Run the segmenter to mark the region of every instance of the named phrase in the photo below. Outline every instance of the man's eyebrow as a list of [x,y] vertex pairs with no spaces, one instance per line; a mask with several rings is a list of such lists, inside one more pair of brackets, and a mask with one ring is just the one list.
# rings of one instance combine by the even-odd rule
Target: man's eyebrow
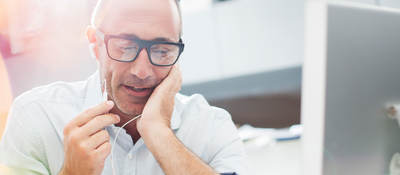
[[[153,41],[161,41],[174,42],[174,41],[168,38],[162,37],[158,37],[150,40]],[[119,35],[125,37],[126,37],[134,39],[140,39],[137,35],[133,34],[132,34],[123,33]]]
[[173,40],[166,38],[162,37],[158,37],[151,40],[154,41],[162,41],[173,42]]

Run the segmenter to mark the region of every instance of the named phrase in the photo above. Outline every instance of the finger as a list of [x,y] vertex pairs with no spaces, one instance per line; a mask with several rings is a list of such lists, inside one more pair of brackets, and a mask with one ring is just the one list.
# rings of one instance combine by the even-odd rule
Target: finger
[[114,106],[114,102],[112,101],[105,101],[107,102],[100,103],[100,104],[86,110],[73,120],[73,124],[74,124],[77,126],[81,126],[83,125],[97,116],[100,115],[108,113],[112,108]]
[[173,71],[171,75],[168,80],[171,85],[170,87],[169,85],[169,91],[173,93],[174,96],[180,89],[182,81],[181,71],[180,70],[179,65],[175,65],[172,71]]
[[105,142],[99,146],[95,151],[96,155],[97,153],[98,155],[101,160],[106,159],[106,157],[110,154],[111,150],[111,143],[109,142]]
[[89,137],[88,141],[87,139],[87,144],[89,148],[96,149],[105,142],[108,142],[110,139],[109,132],[108,134],[107,130],[103,129],[104,130],[101,130]]
[[81,127],[82,131],[83,129],[83,134],[88,135],[92,135],[100,130],[104,129],[105,127],[119,122],[120,120],[119,116],[118,115],[109,113],[110,114],[101,115],[97,116],[91,120]]
[[182,81],[182,73],[180,69],[180,67],[181,66],[177,65],[176,71],[177,77],[176,75],[177,79],[177,83],[175,83],[176,86],[174,87],[177,87],[177,91],[179,91],[181,89]]
[[181,74],[180,70],[179,65],[175,64],[171,69],[171,70],[168,75],[160,84],[155,90],[156,91],[169,92],[173,92],[174,94],[178,92],[181,86],[181,80],[182,82]]
[[173,79],[178,78],[181,73],[180,72],[180,68],[178,64],[175,64],[172,68],[170,72],[169,71],[169,76],[165,79]]
[[182,76],[181,72],[180,67],[179,65],[175,65],[172,70],[172,74],[171,72],[172,75],[170,76],[171,80],[173,80],[174,83],[175,81],[174,85],[175,84],[177,83],[175,82],[179,82],[179,84],[181,84]]

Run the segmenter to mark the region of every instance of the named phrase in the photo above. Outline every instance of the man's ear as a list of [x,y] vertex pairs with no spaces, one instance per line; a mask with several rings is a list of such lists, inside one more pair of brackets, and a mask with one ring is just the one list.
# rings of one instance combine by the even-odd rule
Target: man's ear
[[88,26],[86,29],[86,33],[89,43],[89,47],[91,55],[97,59],[98,59],[98,50],[96,36],[96,29],[92,26]]

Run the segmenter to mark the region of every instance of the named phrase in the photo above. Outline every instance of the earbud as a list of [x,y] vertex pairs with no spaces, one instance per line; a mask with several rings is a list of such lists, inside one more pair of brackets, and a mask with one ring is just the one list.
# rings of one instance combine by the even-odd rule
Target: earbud
[[91,43],[90,42],[89,47],[91,57],[96,58],[95,49],[95,44]]

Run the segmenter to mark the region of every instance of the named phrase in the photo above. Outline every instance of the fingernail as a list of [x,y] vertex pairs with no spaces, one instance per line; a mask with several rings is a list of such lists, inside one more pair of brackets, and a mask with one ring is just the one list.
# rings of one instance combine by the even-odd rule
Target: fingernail
[[107,103],[106,101],[107,105],[111,105],[110,106],[114,104],[113,101],[107,101]]
[[115,115],[115,118],[118,123],[120,121],[120,117],[117,115]]

